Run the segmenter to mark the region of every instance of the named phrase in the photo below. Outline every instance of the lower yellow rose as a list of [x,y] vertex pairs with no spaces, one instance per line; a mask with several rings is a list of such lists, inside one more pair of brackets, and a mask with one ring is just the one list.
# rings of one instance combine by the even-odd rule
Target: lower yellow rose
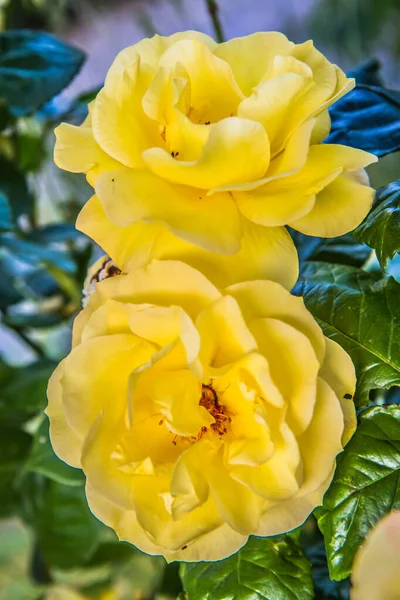
[[356,600],[400,600],[400,511],[394,511],[380,521],[367,537],[365,543],[360,549],[356,557],[353,569],[351,599]]
[[256,280],[218,289],[202,273],[179,261],[153,261],[146,267],[101,281],[74,325],[72,351],[53,373],[48,390],[51,439],[56,453],[69,464],[83,469],[87,477],[87,496],[92,512],[120,535],[149,554],[162,554],[169,560],[219,560],[238,550],[251,534],[266,536],[285,532],[299,526],[319,503],[331,480],[335,466],[335,457],[355,429],[355,413],[352,399],[356,380],[351,359],[335,342],[326,339],[304,304],[276,282]]

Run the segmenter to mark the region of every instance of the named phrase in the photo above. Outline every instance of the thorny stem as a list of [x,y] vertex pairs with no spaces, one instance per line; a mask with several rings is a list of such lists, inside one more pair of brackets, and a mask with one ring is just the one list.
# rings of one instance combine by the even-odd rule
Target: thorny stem
[[217,42],[221,43],[225,41],[224,35],[221,22],[219,16],[219,9],[218,5],[217,0],[206,0],[207,8],[213,24],[215,35]]

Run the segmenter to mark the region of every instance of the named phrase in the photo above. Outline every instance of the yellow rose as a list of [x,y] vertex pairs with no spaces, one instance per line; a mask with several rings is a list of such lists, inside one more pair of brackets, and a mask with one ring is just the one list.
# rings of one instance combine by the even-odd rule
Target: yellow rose
[[266,536],[288,531],[300,525],[321,500],[331,480],[337,455],[354,430],[356,421],[353,401],[345,398],[353,395],[355,384],[354,368],[349,357],[335,342],[326,339],[302,301],[274,282],[261,280],[235,284],[220,291],[202,273],[179,261],[153,261],[146,267],[100,281],[87,305],[74,322],[72,351],[57,368],[50,381],[48,391],[51,441],[57,454],[70,465],[83,468],[87,478],[87,496],[92,512],[120,535],[149,554],[162,554],[169,560],[218,560],[240,549],[250,534]]
[[[154,36],[122,51],[111,66],[102,89],[90,106],[89,116],[80,127],[64,124],[56,129],[55,162],[68,171],[86,173],[110,221],[125,228],[136,222],[161,223],[181,239],[218,253],[235,254],[239,249],[249,221],[264,227],[275,227],[284,235],[283,226],[288,224],[306,234],[330,237],[343,234],[357,226],[369,210],[374,195],[363,168],[377,158],[363,151],[335,144],[322,144],[330,129],[328,107],[355,85],[317,50],[310,41],[297,45],[278,32],[259,33],[218,44],[206,35],[190,31],[166,37]],[[90,233],[96,238],[93,226]]]
[[394,511],[383,518],[369,534],[364,544],[358,552],[353,566],[351,600],[400,600],[400,511]]

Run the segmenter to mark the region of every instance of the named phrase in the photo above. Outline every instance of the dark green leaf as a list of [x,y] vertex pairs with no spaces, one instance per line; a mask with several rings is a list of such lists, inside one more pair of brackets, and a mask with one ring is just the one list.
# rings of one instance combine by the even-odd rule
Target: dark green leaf
[[14,254],[5,249],[0,247],[0,262],[1,284],[0,308],[4,309],[25,299],[38,300],[53,295],[61,290],[57,283],[44,267],[35,268],[35,266],[23,262],[22,257],[19,258]]
[[347,73],[347,77],[354,77],[358,85],[363,84],[372,86],[383,87],[383,81],[380,75],[381,68],[381,64],[379,60],[373,58],[368,60],[353,70]]
[[40,510],[33,522],[40,550],[48,566],[67,569],[82,566],[91,558],[99,544],[102,526],[91,513],[87,505],[84,488],[80,486],[63,485],[56,482],[48,480],[43,496]]
[[67,252],[50,248],[28,241],[15,237],[10,234],[5,234],[0,237],[0,245],[6,248],[24,261],[36,265],[39,263],[44,264],[48,263],[68,272],[74,272],[76,267],[74,262]]
[[0,261],[1,283],[0,305],[0,309],[5,309],[9,306],[23,299],[23,296],[21,292],[14,284],[14,278],[16,273],[21,266],[17,260],[11,255],[10,255],[0,249]]
[[181,563],[181,576],[184,589],[188,596],[188,600],[271,600],[311,600],[314,596],[310,564],[303,552],[298,542],[293,536],[287,535],[268,538],[250,538],[247,544],[236,554],[224,560],[217,562]]
[[158,589],[158,594],[168,597],[173,598],[177,598],[182,591],[182,583],[179,572],[180,570],[180,564],[177,562],[173,562],[166,565],[164,571],[162,580]]
[[300,262],[306,261],[310,259],[318,250],[323,243],[324,242],[324,238],[309,236],[301,233],[293,229],[289,228],[289,232],[296,246]]
[[312,565],[312,571],[316,594],[316,600],[349,600],[350,582],[348,579],[339,582],[330,580],[324,544],[322,540],[305,550],[307,555]]
[[18,484],[19,478],[22,472],[23,466],[30,449],[32,442],[32,437],[17,427],[13,427],[8,424],[6,428],[4,423],[0,430],[0,518],[8,517],[14,514],[18,511]]
[[23,215],[32,215],[33,207],[33,196],[29,191],[25,176],[11,161],[0,155],[0,171],[1,175],[0,182],[0,192],[7,198],[12,214],[14,220]]
[[300,262],[311,260],[316,261],[331,262],[355,266],[362,266],[367,259],[370,253],[370,249],[364,244],[358,243],[350,233],[342,236],[330,239],[310,236],[305,235],[290,228],[288,229],[295,243],[298,253]]
[[332,122],[331,132],[326,141],[330,143],[339,143],[371,152],[377,156],[382,156],[400,150],[400,93],[382,88],[360,84],[333,105],[330,111]]
[[46,402],[46,389],[49,378],[55,366],[53,362],[44,360],[22,367],[12,367],[0,362],[0,420],[2,420],[14,418],[18,420],[26,420],[31,416],[44,409]]
[[365,220],[354,232],[356,239],[367,244],[376,250],[377,257],[382,268],[386,270],[388,260],[393,258],[396,253],[400,252],[400,180],[383,187],[378,190],[373,208]]
[[12,115],[9,112],[5,101],[0,99],[0,132],[5,131],[3,130],[7,128],[14,125],[16,120],[16,118]]
[[366,262],[371,253],[370,248],[364,244],[357,243],[351,234],[346,234],[346,235],[331,239],[323,239],[323,243],[319,247],[313,254],[309,260],[320,261],[360,267]]
[[60,243],[73,242],[77,240],[83,240],[84,238],[83,234],[77,230],[73,224],[69,223],[55,223],[34,229],[29,235],[29,241],[35,242],[46,245],[53,243]]
[[306,305],[322,328],[325,334],[340,344],[350,355],[356,367],[358,379],[356,401],[359,407],[367,405],[370,389],[389,388],[394,385],[400,385],[400,284],[391,278],[379,280],[379,274],[375,275],[350,267],[310,261],[303,270],[296,291],[302,295]]
[[85,482],[85,478],[81,470],[70,467],[56,456],[52,447],[49,436],[49,420],[46,418],[41,425],[35,435],[31,452],[25,466],[25,471],[39,473],[50,479],[66,485],[83,486]]
[[130,560],[137,552],[136,548],[127,542],[119,541],[114,542],[109,542],[101,543],[87,565],[88,566],[97,566],[105,564],[116,564],[120,566],[123,562]]
[[323,506],[317,513],[319,526],[324,536],[330,574],[332,579],[341,580],[350,574],[354,557],[360,545],[376,522],[391,510],[400,508],[400,408],[397,404],[386,407],[373,407],[362,413],[357,431],[348,444],[343,454],[338,457],[337,467],[333,482],[325,496]]
[[7,198],[4,194],[0,192],[0,231],[4,231],[12,229],[12,215],[10,206]]
[[[34,172],[39,170],[46,157],[45,140],[42,132],[38,126],[39,131],[35,131],[33,126],[27,127],[18,133],[16,141],[19,168],[24,172]],[[34,121],[33,117],[28,120],[30,121]],[[35,119],[36,124],[38,123]]]
[[20,289],[22,290],[25,297],[37,300],[51,296],[60,291],[59,287],[55,280],[44,267],[40,267],[27,273],[24,277],[20,279]]
[[46,33],[26,30],[11,30],[0,33],[0,95],[7,103],[11,112],[16,115],[25,115],[33,112],[68,85],[80,69],[84,60],[84,53],[80,50],[53,36]]
[[54,123],[65,122],[80,125],[88,115],[88,104],[95,99],[102,86],[98,86],[79,95],[71,101],[69,101],[64,98],[57,97],[47,103],[40,109],[39,114],[40,117],[47,121],[53,121]]

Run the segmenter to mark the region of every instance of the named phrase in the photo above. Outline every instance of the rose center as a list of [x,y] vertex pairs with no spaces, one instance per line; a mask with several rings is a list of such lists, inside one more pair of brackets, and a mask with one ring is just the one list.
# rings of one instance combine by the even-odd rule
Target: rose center
[[[231,418],[228,413],[226,407],[219,403],[217,392],[213,388],[212,386],[203,384],[202,387],[202,395],[199,404],[205,408],[216,421],[210,425],[211,429],[221,436],[227,433],[227,425],[231,422]],[[199,440],[205,432],[206,433],[208,429],[207,427],[203,427],[198,438]]]

